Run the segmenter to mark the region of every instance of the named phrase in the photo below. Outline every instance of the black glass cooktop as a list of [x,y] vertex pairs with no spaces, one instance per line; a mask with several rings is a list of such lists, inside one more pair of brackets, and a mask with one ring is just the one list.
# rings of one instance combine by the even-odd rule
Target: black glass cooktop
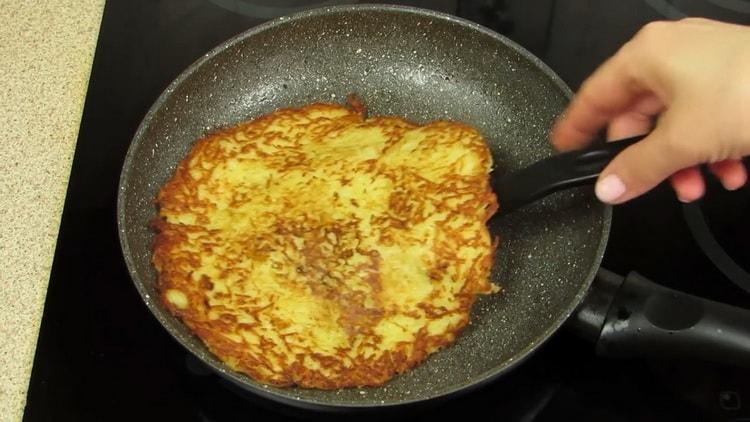
[[[122,259],[117,236],[115,213],[118,176],[128,144],[141,118],[167,84],[198,57],[221,42],[265,20],[313,5],[349,3],[344,1],[180,0],[108,1],[105,10],[71,175],[28,395],[25,421],[93,421],[170,420],[195,421],[276,420],[323,417],[318,414],[300,414],[238,391],[208,371],[171,338],[147,310],[132,285]],[[463,396],[399,413],[411,420],[433,420],[439,416],[458,418],[478,414],[505,420],[541,421],[564,420],[750,420],[750,411],[750,374],[747,370],[692,360],[609,359],[596,356],[593,346],[564,329],[543,348],[512,373],[482,389]],[[545,61],[574,88],[600,63],[647,21],[695,14],[750,24],[750,1],[688,0],[575,1],[538,0],[414,1],[393,2],[432,8],[474,20],[512,38]],[[633,269],[664,285],[750,309],[750,296],[734,285],[695,242],[684,219],[683,210],[668,187],[662,187],[647,196],[615,209],[611,236],[603,266],[622,275]],[[703,207],[706,223],[740,268],[747,269],[749,188],[737,192],[710,194]]]

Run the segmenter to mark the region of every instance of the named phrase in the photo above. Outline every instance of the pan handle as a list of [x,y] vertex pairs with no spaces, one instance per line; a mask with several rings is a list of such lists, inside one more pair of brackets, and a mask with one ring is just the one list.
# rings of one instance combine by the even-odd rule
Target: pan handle
[[629,146],[645,138],[647,134],[596,145],[586,149],[567,152],[555,155],[537,162],[517,171],[500,176],[493,172],[491,179],[492,188],[496,193],[500,206],[499,213],[506,213],[526,205],[552,193],[568,188],[594,183],[601,172],[616,155]]
[[[750,368],[750,310],[740,308],[701,298],[661,286],[634,272],[622,277],[602,269],[596,283],[591,292],[598,292],[585,299],[571,322],[578,332],[591,339],[595,339],[597,354],[616,357],[691,357]],[[617,288],[618,276],[621,283]]]

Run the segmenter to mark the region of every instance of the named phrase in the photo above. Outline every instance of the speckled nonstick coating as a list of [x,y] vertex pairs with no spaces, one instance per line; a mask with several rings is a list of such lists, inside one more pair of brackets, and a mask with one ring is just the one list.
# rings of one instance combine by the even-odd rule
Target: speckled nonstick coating
[[280,108],[319,102],[344,102],[347,94],[357,92],[365,102],[371,115],[398,115],[419,122],[451,118],[477,127],[490,143],[498,172],[514,170],[554,153],[547,141],[548,128],[570,98],[570,91],[549,68],[513,42],[485,28],[453,16],[412,8],[378,5],[324,8],[274,20],[237,36],[206,54],[175,80],[153,105],[136,133],[122,170],[118,203],[118,221],[123,252],[134,283],[152,313],[180,343],[224,377],[257,394],[295,406],[330,410],[387,406],[424,401],[467,390],[495,378],[518,364],[558,329],[586,293],[601,260],[609,229],[610,210],[595,201],[589,191],[576,190],[557,194],[527,208],[491,222],[490,228],[501,240],[491,278],[504,287],[504,293],[479,299],[470,324],[454,345],[433,355],[423,364],[379,388],[357,388],[329,391],[296,388],[282,389],[262,385],[232,371],[215,358],[187,328],[157,301],[156,274],[150,262],[153,236],[148,224],[156,212],[153,201],[160,186],[170,177],[178,161],[186,155],[193,141],[209,132]]

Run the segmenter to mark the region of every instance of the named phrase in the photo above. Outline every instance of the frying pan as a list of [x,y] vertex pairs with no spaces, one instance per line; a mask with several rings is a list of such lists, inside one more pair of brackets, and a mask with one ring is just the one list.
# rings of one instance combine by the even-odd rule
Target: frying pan
[[154,197],[196,140],[210,132],[285,107],[321,102],[342,102],[353,91],[363,99],[371,115],[397,115],[421,123],[439,119],[459,120],[475,127],[487,138],[498,174],[508,174],[554,154],[547,140],[548,129],[571,97],[571,91],[546,65],[510,40],[466,20],[435,12],[399,6],[363,5],[326,8],[280,18],[247,31],[217,47],[195,62],[164,91],[144,118],[129,149],[121,176],[118,203],[118,222],[123,253],[134,283],[149,309],[175,339],[217,373],[246,390],[278,402],[317,409],[347,409],[408,404],[464,392],[495,379],[522,362],[561,326],[585,297],[600,264],[608,236],[611,210],[594,199],[589,189],[576,188],[551,195],[489,224],[491,232],[501,238],[490,279],[504,287],[504,293],[479,298],[468,326],[453,345],[431,356],[425,363],[378,388],[325,391],[298,388],[282,389],[264,385],[233,371],[213,356],[189,329],[165,309],[158,300],[155,271],[150,262],[154,234],[148,224],[155,215]]

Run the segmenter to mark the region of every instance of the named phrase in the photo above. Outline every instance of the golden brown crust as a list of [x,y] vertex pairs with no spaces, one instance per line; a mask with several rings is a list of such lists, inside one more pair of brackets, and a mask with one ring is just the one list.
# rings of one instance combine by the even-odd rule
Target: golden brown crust
[[328,389],[356,386],[377,386],[423,361],[429,354],[452,343],[467,323],[476,295],[498,290],[487,280],[497,242],[491,240],[485,224],[498,207],[487,178],[491,163],[490,152],[476,129],[458,123],[439,121],[421,127],[398,117],[365,117],[362,101],[350,100],[351,108],[330,104],[315,104],[297,109],[283,109],[199,140],[158,194],[159,216],[153,222],[156,235],[153,262],[158,272],[161,300],[168,309],[183,320],[214,354],[233,368],[267,384]]

